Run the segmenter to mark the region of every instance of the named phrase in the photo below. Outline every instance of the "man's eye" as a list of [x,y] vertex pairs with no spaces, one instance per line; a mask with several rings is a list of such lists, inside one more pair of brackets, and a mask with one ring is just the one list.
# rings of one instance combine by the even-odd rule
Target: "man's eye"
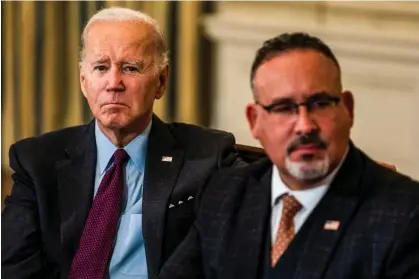
[[318,108],[320,109],[329,107],[331,104],[332,103],[328,100],[318,100],[312,103],[312,107],[315,109]]
[[272,108],[272,111],[278,113],[293,113],[294,111],[294,106],[290,104],[285,104],[287,105],[277,105]]
[[138,68],[133,66],[126,66],[125,68],[124,66],[124,71],[129,72],[138,72]]
[[94,69],[94,70],[103,71],[104,71],[108,68],[106,66],[102,65],[97,65],[99,66],[95,66]]

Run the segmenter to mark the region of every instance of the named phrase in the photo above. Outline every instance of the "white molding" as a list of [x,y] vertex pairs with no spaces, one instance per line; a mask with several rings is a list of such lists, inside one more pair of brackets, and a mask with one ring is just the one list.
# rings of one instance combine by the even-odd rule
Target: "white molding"
[[359,57],[363,56],[375,59],[399,62],[406,64],[418,65],[419,61],[419,36],[394,39],[387,34],[379,33],[355,32],[355,30],[335,30],[335,28],[317,26],[291,25],[274,23],[269,20],[255,22],[243,20],[243,17],[233,14],[228,17],[216,15],[204,18],[203,22],[207,36],[212,39],[220,43],[227,42],[230,44],[247,44],[257,49],[265,40],[281,33],[288,32],[304,31],[312,35],[320,37],[326,42],[338,53],[343,53],[347,55],[355,54]]
[[353,1],[328,1],[323,3],[324,6],[332,10],[336,11],[340,11],[344,13],[352,13],[356,14],[360,12],[365,12],[371,14],[379,15],[381,17],[399,17],[408,18],[412,17],[418,20],[419,12],[419,1],[380,1],[367,1],[363,2]]

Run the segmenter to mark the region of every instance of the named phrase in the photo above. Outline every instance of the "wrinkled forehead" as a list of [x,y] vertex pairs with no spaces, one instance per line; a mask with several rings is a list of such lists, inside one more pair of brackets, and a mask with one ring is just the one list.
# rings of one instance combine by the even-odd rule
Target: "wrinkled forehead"
[[86,33],[85,42],[85,53],[97,56],[108,51],[118,51],[122,53],[129,51],[138,52],[138,54],[145,55],[149,54],[154,48],[156,33],[152,27],[149,24],[137,21],[123,21],[119,22],[105,21],[99,21],[92,23]]
[[341,87],[340,74],[338,69],[334,62],[318,52],[310,50],[295,50],[274,56],[262,64],[257,70],[254,79],[254,89],[256,94],[260,101],[269,101],[279,98],[287,98],[294,99],[298,101],[303,100],[319,92],[327,92],[333,95],[341,94]]

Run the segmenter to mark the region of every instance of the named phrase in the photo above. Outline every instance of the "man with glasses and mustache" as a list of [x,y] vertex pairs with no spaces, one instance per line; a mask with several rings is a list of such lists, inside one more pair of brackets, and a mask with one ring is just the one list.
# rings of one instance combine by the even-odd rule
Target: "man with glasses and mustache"
[[354,101],[352,93],[342,89],[340,66],[330,48],[319,39],[303,33],[281,34],[265,42],[257,52],[251,71],[251,84],[255,101],[246,106],[246,114],[252,135],[260,141],[269,157],[248,166],[218,171],[211,178],[200,196],[200,204],[197,218],[188,235],[163,268],[159,279],[183,278],[251,279],[256,278],[340,279],[419,278],[419,183],[376,163],[354,145],[350,138],[350,132],[354,119]]

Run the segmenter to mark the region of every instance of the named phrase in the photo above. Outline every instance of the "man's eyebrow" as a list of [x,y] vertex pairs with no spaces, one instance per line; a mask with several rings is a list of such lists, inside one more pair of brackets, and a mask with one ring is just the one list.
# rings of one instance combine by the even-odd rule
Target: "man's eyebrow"
[[140,66],[144,66],[144,61],[140,60],[125,60],[121,61],[121,64],[134,64]]
[[93,61],[92,64],[96,64],[105,63],[109,61],[109,59],[104,57],[103,58],[99,58],[99,59]]
[[275,98],[271,103],[272,104],[285,104],[292,103],[295,101],[292,98],[288,97],[277,97],[279,98]]
[[[289,97],[280,97],[276,98],[270,103],[275,105],[280,104],[284,104],[295,103],[295,101],[293,98]],[[321,98],[333,96],[332,94],[327,92],[328,91],[319,91],[310,96],[305,99],[308,100],[315,100],[319,98]]]

